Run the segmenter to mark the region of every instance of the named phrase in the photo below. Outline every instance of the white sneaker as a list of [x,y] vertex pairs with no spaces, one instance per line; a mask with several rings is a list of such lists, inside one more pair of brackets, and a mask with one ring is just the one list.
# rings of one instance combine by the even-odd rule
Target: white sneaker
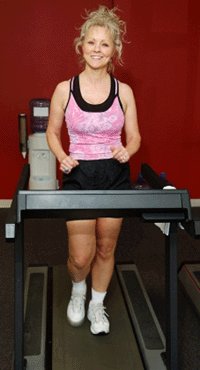
[[71,298],[67,308],[67,318],[69,322],[72,326],[79,326],[83,323],[85,316],[85,299],[86,299],[85,295],[81,294],[74,294],[74,292],[71,296]]
[[96,335],[99,334],[108,334],[110,330],[110,324],[107,318],[109,316],[108,315],[105,311],[105,306],[104,308],[103,303],[96,303],[90,302],[89,304],[88,313],[87,315],[88,319],[91,323],[90,329],[91,333]]

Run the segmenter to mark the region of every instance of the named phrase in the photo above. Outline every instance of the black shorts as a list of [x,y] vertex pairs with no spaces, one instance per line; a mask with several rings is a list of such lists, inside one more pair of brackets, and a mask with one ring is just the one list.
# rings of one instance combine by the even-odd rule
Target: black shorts
[[62,190],[131,190],[130,170],[129,163],[120,164],[117,160],[113,159],[105,159],[101,160],[79,160],[79,165],[73,169],[69,174],[63,174],[62,186]]

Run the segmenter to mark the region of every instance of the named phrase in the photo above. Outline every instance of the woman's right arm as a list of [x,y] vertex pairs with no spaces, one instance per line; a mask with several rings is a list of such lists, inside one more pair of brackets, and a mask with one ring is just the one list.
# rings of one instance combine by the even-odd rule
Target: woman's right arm
[[63,148],[61,140],[61,129],[63,124],[64,116],[64,110],[69,94],[69,81],[65,81],[58,84],[54,92],[51,100],[49,120],[47,129],[46,134],[48,144],[52,152],[53,152],[60,164],[60,168],[63,172],[66,169],[70,170],[78,164],[74,159],[67,155]]

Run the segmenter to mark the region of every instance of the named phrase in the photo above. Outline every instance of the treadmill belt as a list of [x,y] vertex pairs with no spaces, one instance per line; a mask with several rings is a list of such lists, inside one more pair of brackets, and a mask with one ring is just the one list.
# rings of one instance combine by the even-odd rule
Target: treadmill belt
[[[111,326],[111,331],[109,335],[103,336],[98,336],[92,335],[89,329],[90,324],[86,317],[84,324],[80,327],[71,327],[66,318],[66,308],[70,297],[71,287],[71,283],[66,271],[66,266],[55,266],[53,269],[53,332],[52,355],[52,370],[133,370],[144,370],[143,364],[141,359],[136,341],[127,312],[126,308],[116,276],[114,275],[110,285],[109,291],[105,301]],[[86,304],[86,309],[88,304],[89,297],[87,297]],[[88,293],[91,291],[88,286]]]

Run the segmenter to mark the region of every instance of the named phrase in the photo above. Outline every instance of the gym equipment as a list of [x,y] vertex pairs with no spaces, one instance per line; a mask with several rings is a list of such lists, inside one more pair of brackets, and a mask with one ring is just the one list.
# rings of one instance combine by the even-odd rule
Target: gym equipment
[[192,264],[184,264],[181,268],[179,272],[179,278],[186,292],[190,298],[198,314],[200,314],[200,264],[194,263]]
[[[39,191],[25,190],[29,176],[29,167],[25,166],[21,176],[15,196],[6,222],[5,229],[6,239],[15,239],[15,365],[15,370],[23,369],[24,363],[24,301],[23,246],[24,220],[28,218],[55,217],[68,219],[76,217],[81,219],[87,217],[96,217],[116,215],[125,217],[138,216],[146,221],[153,222],[170,222],[170,228],[168,237],[166,237],[166,277],[167,285],[166,294],[167,316],[166,345],[166,350],[162,334],[159,329],[160,335],[158,341],[161,348],[163,360],[163,368],[166,363],[167,369],[174,370],[178,370],[177,337],[177,261],[176,257],[177,235],[178,222],[193,223],[191,211],[189,195],[187,190],[152,190],[104,191],[58,191],[50,190]],[[130,295],[130,276],[129,272],[133,275],[132,271],[128,272],[129,277],[127,280],[127,272],[120,271],[121,284]],[[152,370],[161,370],[160,365],[149,365],[146,355],[142,355],[146,368]],[[138,278],[138,273],[134,285],[140,286],[140,290],[144,291],[143,286]],[[133,300],[129,296],[129,313],[134,311],[132,304]],[[147,300],[147,313],[151,312],[154,315],[153,311]],[[142,170],[149,169],[148,165],[143,165]],[[154,326],[158,324],[154,319]],[[112,344],[110,350],[112,354]],[[146,292],[142,295],[146,296]]]
[[26,275],[24,295],[24,357],[28,365],[28,370],[41,369],[45,369],[45,353],[46,341],[47,309],[47,293],[48,271],[48,266],[38,266],[36,267],[28,267]]
[[123,264],[121,265],[117,265],[117,269],[120,281],[125,297],[132,322],[135,329],[146,369],[160,369],[158,370],[166,369],[164,358],[166,347],[165,338],[147,293],[136,265],[132,264]]

